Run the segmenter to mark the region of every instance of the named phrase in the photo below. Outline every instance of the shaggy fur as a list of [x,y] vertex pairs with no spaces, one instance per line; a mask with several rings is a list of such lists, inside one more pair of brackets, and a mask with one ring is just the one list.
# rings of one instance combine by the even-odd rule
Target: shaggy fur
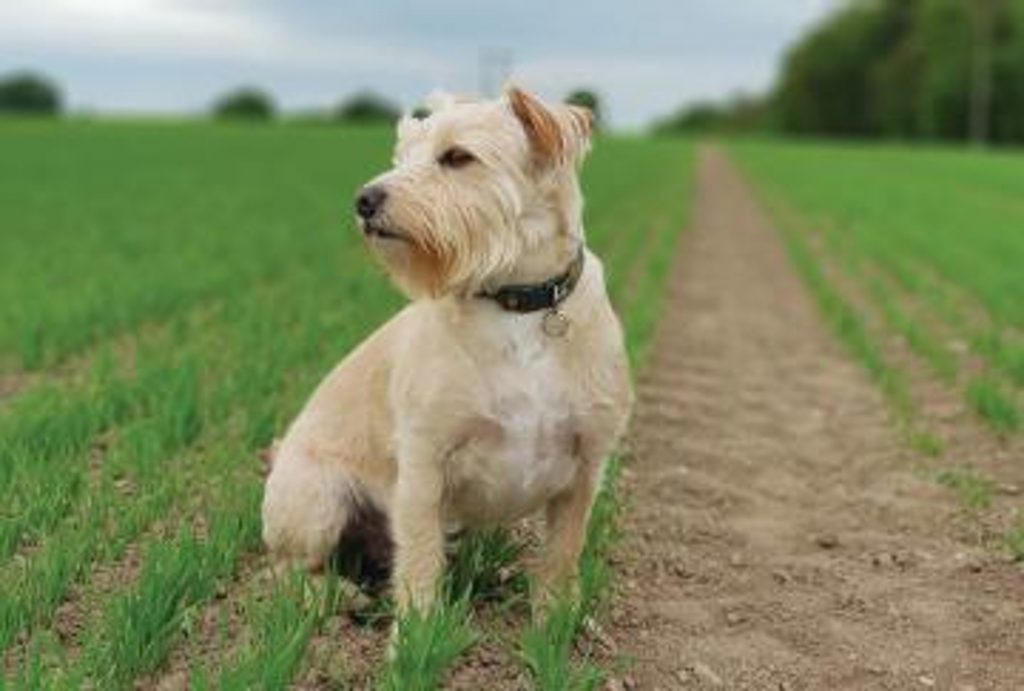
[[384,197],[378,212],[359,221],[369,247],[412,302],[373,334],[329,374],[291,426],[277,450],[263,504],[264,538],[275,560],[320,568],[342,538],[347,547],[360,544],[362,518],[373,515],[385,524],[395,548],[392,583],[400,609],[429,607],[435,595],[444,560],[444,535],[451,531],[508,522],[543,510],[546,536],[537,572],[544,593],[571,585],[604,462],[625,428],[632,397],[621,328],[608,300],[600,260],[587,250],[581,280],[561,307],[571,326],[565,337],[546,336],[540,325],[545,312],[509,313],[478,293],[504,285],[540,282],[563,273],[584,241],[578,169],[589,148],[590,120],[586,110],[545,103],[515,88],[496,101],[463,101],[446,95],[432,98],[430,117],[400,121],[393,168],[364,187]]

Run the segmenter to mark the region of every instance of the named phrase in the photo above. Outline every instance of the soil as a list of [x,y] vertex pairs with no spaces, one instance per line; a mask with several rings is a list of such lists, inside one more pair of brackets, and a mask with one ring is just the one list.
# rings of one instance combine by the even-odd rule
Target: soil
[[632,436],[632,457],[623,477],[627,505],[623,540],[615,557],[618,591],[602,636],[612,642],[608,662],[625,657],[628,667],[607,685],[614,689],[1024,689],[1024,571],[995,550],[964,536],[964,508],[923,469],[926,461],[907,448],[877,388],[839,346],[789,264],[779,240],[743,180],[719,151],[703,150],[700,156],[694,221],[682,240],[652,358],[642,378]]

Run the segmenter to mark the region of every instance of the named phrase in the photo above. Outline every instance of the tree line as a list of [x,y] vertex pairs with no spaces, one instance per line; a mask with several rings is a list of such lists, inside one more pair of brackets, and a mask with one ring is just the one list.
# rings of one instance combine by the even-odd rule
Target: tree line
[[[0,116],[4,113],[25,116],[57,116],[63,112],[64,101],[59,89],[53,81],[41,74],[25,71],[0,77]],[[333,109],[304,112],[293,117],[305,121],[335,121],[349,123],[392,123],[400,117],[401,107],[373,91],[360,91],[343,100]],[[242,86],[226,92],[214,100],[208,112],[215,119],[229,120],[270,121],[281,114],[273,96],[267,91],[253,86]],[[593,112],[595,122],[600,122],[600,103],[596,93],[588,89],[578,89],[568,94],[567,102],[586,107]]]
[[[39,73],[24,71],[0,77],[0,114],[27,116],[58,116],[64,112],[64,100],[59,88],[51,79]],[[243,86],[226,92],[214,100],[209,109],[209,115],[217,119],[232,120],[269,121],[281,115],[278,107],[271,93],[257,87]],[[356,122],[392,122],[399,117],[400,107],[372,91],[361,91],[343,100],[334,108],[300,114],[297,119],[310,120]]]
[[1024,142],[1024,0],[850,0],[791,47],[785,55],[775,87],[765,97],[738,97],[723,103],[706,103],[686,109],[656,125],[658,131],[776,132],[818,136],[871,137]]

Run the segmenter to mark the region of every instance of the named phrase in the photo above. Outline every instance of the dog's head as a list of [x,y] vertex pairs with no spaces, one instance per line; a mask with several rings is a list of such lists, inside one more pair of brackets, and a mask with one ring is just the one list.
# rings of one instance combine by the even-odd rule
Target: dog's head
[[412,298],[450,294],[469,294],[512,273],[519,263],[581,233],[582,204],[577,178],[578,168],[589,148],[592,121],[588,110],[562,104],[546,104],[520,89],[510,88],[502,98],[492,101],[461,100],[447,95],[434,95],[428,102],[430,115],[419,119],[407,115],[399,122],[393,169],[370,181],[356,196],[356,213],[365,238],[400,288]]

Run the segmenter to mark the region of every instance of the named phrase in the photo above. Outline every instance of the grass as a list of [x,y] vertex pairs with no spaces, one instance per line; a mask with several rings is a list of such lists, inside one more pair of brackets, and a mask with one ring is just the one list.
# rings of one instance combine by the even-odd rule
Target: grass
[[1009,396],[1005,393],[1001,384],[989,377],[977,377],[969,385],[967,391],[968,400],[975,411],[982,417],[996,430],[1001,433],[1007,434],[1017,431],[1020,426],[1020,411]]
[[1015,523],[1009,532],[1005,535],[1005,545],[1012,559],[1016,562],[1024,562],[1024,514],[1019,513]]
[[528,585],[522,572],[515,569],[524,551],[524,545],[514,539],[506,529],[493,528],[483,531],[470,533],[464,537],[454,558],[450,560],[447,576],[450,592],[463,596],[468,593],[472,601],[508,601],[511,597],[527,595]]
[[[1019,268],[1024,262],[1024,204],[1013,190],[1024,169],[1024,161],[1017,155],[899,147],[753,142],[734,145],[733,151],[767,198],[790,209],[790,218],[779,221],[791,235],[806,236],[811,228],[824,240],[812,263],[826,261],[845,268],[848,278],[866,296],[888,331],[865,334],[878,345],[895,333],[934,376],[960,392],[965,403],[996,432],[1009,436],[1019,430],[1024,376],[1024,287]],[[981,367],[949,348],[952,342],[962,342]],[[861,351],[861,359],[875,376],[879,368],[876,358]]]
[[[947,444],[932,432],[922,410],[921,391],[911,384],[933,378],[961,400],[1005,445],[1020,431],[1024,388],[1021,366],[1024,356],[1024,204],[1013,190],[1024,172],[1024,159],[1016,155],[870,145],[830,145],[814,143],[744,142],[732,148],[771,208],[794,262],[838,336],[882,388],[912,449],[929,456],[943,455]],[[955,494],[960,504],[973,513],[989,509],[994,503],[994,482],[973,468],[960,465],[935,473],[936,480]],[[1019,522],[1004,539],[1016,559],[1024,550],[1024,540]]]
[[478,640],[479,635],[471,625],[474,609],[485,603],[496,603],[503,609],[526,603],[527,585],[525,575],[516,567],[524,548],[504,528],[493,528],[484,531],[468,533],[459,539],[457,551],[448,562],[443,586],[436,606],[426,613],[415,610],[397,620],[392,656],[377,679],[377,687],[383,691],[420,690],[439,688],[444,674],[454,661]]
[[202,541],[190,530],[183,530],[173,542],[154,545],[146,556],[135,588],[112,600],[106,609],[99,627],[85,643],[82,659],[67,677],[67,688],[80,688],[87,679],[104,688],[120,688],[128,686],[135,677],[155,670],[164,660],[168,650],[182,631],[184,613],[188,607],[212,598],[220,581],[230,576],[241,553],[254,548],[258,541],[253,522],[240,518],[239,510],[253,510],[255,502],[249,501],[222,514],[211,517],[208,535]]
[[586,544],[580,559],[577,593],[563,595],[555,600],[546,618],[535,622],[524,631],[520,645],[522,658],[526,664],[536,687],[544,691],[573,691],[597,688],[604,678],[601,671],[584,656],[583,661],[573,662],[573,644],[589,619],[595,616],[608,595],[611,582],[611,571],[607,557],[618,536],[617,528],[621,505],[617,492],[617,482],[621,467],[620,458],[610,460],[602,486],[591,513]]
[[891,364],[867,326],[863,316],[857,309],[835,286],[826,274],[803,233],[792,224],[783,222],[779,227],[790,258],[832,329],[851,354],[858,360],[880,387],[902,422],[908,423],[912,415],[913,405],[903,372]]
[[250,689],[286,689],[302,663],[308,644],[316,630],[340,605],[342,598],[337,579],[329,576],[319,589],[305,574],[298,572],[283,580],[275,581],[270,591],[262,599],[250,598],[244,608],[250,627],[250,637],[245,646],[226,659],[220,660],[216,670],[201,668],[193,670],[191,677],[191,687],[197,691],[214,688],[226,691],[246,691]]
[[528,669],[535,688],[547,691],[578,691],[598,688],[603,680],[601,670],[589,661],[574,663],[572,657],[574,642],[584,620],[581,604],[571,599],[561,599],[551,607],[544,622],[527,628],[521,639],[521,655]]
[[[28,369],[49,366],[106,337],[167,318],[203,301],[244,293],[250,285],[269,280],[290,263],[303,261],[318,244],[324,250],[334,244],[325,235],[338,211],[339,200],[386,160],[386,131],[252,129],[230,126],[166,127],[128,124],[66,123],[56,127],[46,123],[4,123],[0,136],[7,164],[0,167],[0,205],[17,230],[0,236],[0,254],[6,257],[0,288],[6,299],[0,307],[0,350]],[[328,151],[348,151],[344,171]],[[295,243],[295,230],[305,228],[310,235]],[[60,245],[59,260],[50,250]],[[279,194],[259,193],[273,187]]]
[[[147,367],[136,368],[141,382],[172,382],[154,389],[164,403],[150,411],[150,415],[119,428],[117,441],[106,448],[102,464],[86,501],[80,504],[18,570],[11,572],[7,590],[13,595],[0,603],[0,644],[21,630],[45,625],[71,585],[88,574],[89,565],[99,566],[119,558],[127,545],[159,517],[186,503],[189,497],[210,497],[207,487],[231,487],[232,472],[254,452],[249,447],[266,441],[253,436],[248,424],[237,428],[236,435],[223,435],[223,426],[231,421],[225,417],[229,410],[235,415],[259,411],[272,397],[254,397],[236,407],[225,407],[239,390],[232,376],[218,378],[218,384],[199,397],[193,374],[170,368],[166,377],[152,378]],[[204,455],[175,458],[175,454],[199,443],[206,445]],[[164,464],[185,464],[192,474],[166,474]],[[276,377],[263,366],[261,370],[263,386],[272,387]],[[235,336],[247,342],[249,327],[243,319]],[[218,353],[231,352],[224,346],[233,342],[222,334],[217,343]],[[238,357],[235,361],[245,373],[254,361]],[[260,350],[249,343],[245,350],[260,363]],[[261,330],[266,317],[254,312],[251,317]],[[286,363],[279,347],[272,345],[282,366]],[[197,492],[193,483],[201,478],[206,484]],[[210,356],[205,362],[216,366],[220,361]],[[128,497],[120,487],[133,489]]]
[[966,467],[956,467],[941,471],[937,474],[936,478],[939,483],[955,492],[960,503],[968,509],[977,510],[989,508],[992,504],[995,485],[993,481],[972,468]]
[[449,666],[472,645],[476,637],[470,626],[470,598],[468,592],[455,597],[448,595],[426,613],[415,610],[398,619],[392,657],[379,680],[378,687],[382,691],[429,691],[440,687],[443,675]]
[[[0,644],[6,665],[0,686],[15,688],[125,688],[159,678],[175,654],[200,650],[196,637],[225,637],[186,666],[195,688],[285,688],[311,663],[310,642],[336,614],[342,599],[336,586],[289,580],[266,585],[241,569],[259,561],[259,451],[283,428],[324,373],[403,302],[366,256],[347,210],[352,189],[387,165],[391,132],[369,129],[23,122],[0,122],[0,295],[0,376],[22,382],[16,393],[0,401]],[[640,364],[649,344],[675,239],[682,225],[692,148],[686,144],[607,138],[599,142],[584,175],[589,241],[604,261],[611,291],[624,319],[631,356]],[[501,531],[469,536],[451,562],[447,605],[430,615],[400,623],[396,658],[376,673],[382,688],[429,688],[481,634],[467,623],[481,615],[521,621],[529,584],[515,565],[522,547]],[[609,584],[602,552],[588,551],[583,567],[585,597],[596,603]],[[212,612],[234,623],[216,634],[196,627]],[[81,621],[71,634],[57,637],[52,631],[69,610]],[[558,633],[560,664],[582,669]],[[241,602],[239,612],[228,614],[226,601]]]

